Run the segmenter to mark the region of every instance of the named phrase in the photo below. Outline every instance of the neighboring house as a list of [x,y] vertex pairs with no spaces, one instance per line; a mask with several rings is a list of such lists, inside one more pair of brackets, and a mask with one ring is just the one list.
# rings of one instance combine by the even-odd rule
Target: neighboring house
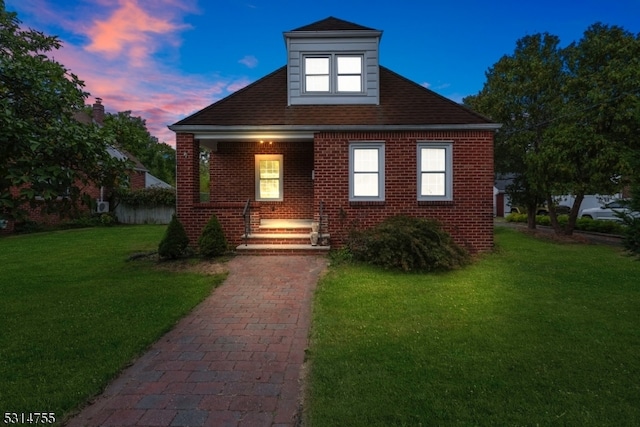
[[[284,34],[288,64],[239,91],[170,126],[176,132],[177,166],[177,213],[192,242],[196,242],[206,222],[214,214],[218,217],[229,241],[243,249],[289,249],[308,247],[311,221],[320,222],[320,248],[340,247],[352,228],[364,229],[375,225],[387,217],[400,214],[439,220],[458,242],[474,252],[489,251],[493,245],[493,135],[500,125],[379,65],[381,31],[330,17]],[[208,203],[201,203],[199,192],[199,153],[202,148],[210,150],[210,195]]]
[[507,214],[511,213],[511,206],[509,197],[507,193],[507,187],[513,183],[514,175],[512,174],[497,174],[494,183],[494,189],[495,187],[494,195],[495,213],[497,217],[503,217]]
[[[124,150],[112,147],[107,150],[111,156],[123,160],[127,159],[131,161],[133,165],[132,169],[128,173],[129,184],[131,189],[140,189],[155,186],[171,188],[170,185],[150,174],[147,168],[134,156]],[[107,189],[91,183],[83,188],[83,193],[88,194],[92,199],[96,201],[95,208],[98,213],[107,213],[113,210],[107,201],[112,189]],[[57,213],[46,213],[37,203],[34,207],[30,206],[25,206],[27,213],[27,219],[40,224],[53,225],[60,223],[62,219]],[[96,124],[102,127],[105,113],[105,109],[101,98],[96,98],[91,114],[82,111],[75,114],[75,119],[80,122],[86,124]],[[13,231],[15,225],[13,221],[8,221],[4,223],[4,229],[0,230],[6,233]],[[10,191],[18,192],[19,188],[15,188]],[[87,212],[90,208],[86,207]]]

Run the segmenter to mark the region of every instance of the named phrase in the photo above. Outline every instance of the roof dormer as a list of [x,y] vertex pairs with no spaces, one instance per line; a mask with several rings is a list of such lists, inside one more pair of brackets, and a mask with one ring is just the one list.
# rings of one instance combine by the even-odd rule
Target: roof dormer
[[347,104],[379,104],[379,44],[382,32],[335,18],[331,17],[297,29],[284,33],[287,50],[287,61],[288,105]]

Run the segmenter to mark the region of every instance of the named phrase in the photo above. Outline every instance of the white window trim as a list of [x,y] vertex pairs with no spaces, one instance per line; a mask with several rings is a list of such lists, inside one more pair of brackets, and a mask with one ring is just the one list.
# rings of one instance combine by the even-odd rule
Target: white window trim
[[[303,87],[302,88],[302,93],[306,95],[325,95],[329,94],[334,95],[343,95],[347,96],[352,95],[358,95],[365,94],[366,90],[365,83],[365,76],[366,72],[365,57],[364,53],[348,53],[328,53],[320,54],[316,53],[302,54],[302,63],[301,78]],[[337,58],[339,57],[357,57],[361,59],[360,87],[360,91],[338,91],[338,81]],[[308,91],[306,87],[307,74],[306,69],[306,58],[329,58],[329,91]],[[341,74],[344,76],[352,76],[355,74]]]
[[[385,201],[385,142],[369,141],[363,141],[361,142],[351,142],[349,146],[349,202],[370,201]],[[378,196],[354,196],[354,151],[357,149],[378,149]]]
[[[419,141],[417,145],[417,201],[453,201],[453,141]],[[445,149],[445,194],[442,196],[434,196],[422,195],[422,160],[421,150],[427,148],[441,148]]]
[[[284,174],[283,155],[281,154],[259,154],[255,156],[255,200],[258,201],[272,202],[283,201],[283,172]],[[260,160],[278,160],[280,164],[280,168],[279,170],[280,174],[279,179],[279,198],[264,198],[260,197]]]

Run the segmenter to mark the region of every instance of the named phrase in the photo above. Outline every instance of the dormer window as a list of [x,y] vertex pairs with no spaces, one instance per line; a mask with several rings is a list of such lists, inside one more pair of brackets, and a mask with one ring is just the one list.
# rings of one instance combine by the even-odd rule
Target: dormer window
[[337,64],[337,92],[362,92],[362,56],[336,56]]
[[330,57],[305,57],[305,84],[306,92],[330,92]]
[[363,55],[348,55],[328,54],[326,55],[310,55],[304,57],[304,82],[305,86],[304,91],[307,93],[362,93],[363,83]]
[[288,105],[379,105],[380,72],[379,67],[379,43],[383,32],[378,30],[330,17],[324,20],[284,33],[285,43],[287,50],[287,79]]

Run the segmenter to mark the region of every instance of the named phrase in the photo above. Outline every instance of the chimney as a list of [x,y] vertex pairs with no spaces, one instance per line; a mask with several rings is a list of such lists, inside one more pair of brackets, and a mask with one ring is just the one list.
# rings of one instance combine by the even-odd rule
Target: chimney
[[102,98],[96,98],[93,107],[92,115],[94,122],[100,125],[103,125],[104,121],[104,116],[105,112],[104,105],[102,105]]

